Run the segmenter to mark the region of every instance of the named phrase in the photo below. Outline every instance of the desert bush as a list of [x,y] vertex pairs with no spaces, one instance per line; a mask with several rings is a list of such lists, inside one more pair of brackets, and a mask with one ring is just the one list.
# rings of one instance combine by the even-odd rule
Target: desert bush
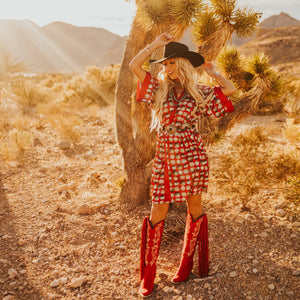
[[81,138],[81,134],[79,128],[83,123],[83,120],[79,117],[75,115],[71,115],[68,113],[60,113],[58,114],[54,114],[50,115],[48,119],[52,125],[58,133],[61,138],[69,141],[75,143],[79,142]]
[[95,103],[100,106],[104,106],[112,104],[114,100],[114,95],[119,68],[119,65],[112,65],[108,67],[103,69],[93,66],[87,67],[83,75],[77,75],[67,82],[65,91],[63,95],[63,101],[67,103],[74,103],[81,104],[85,106]]
[[46,93],[40,88],[35,85],[31,82],[23,79],[20,79],[16,80],[11,83],[10,90],[12,94],[14,99],[17,103],[17,104],[21,106],[23,113],[28,113],[32,112],[32,110],[37,104],[44,103],[48,101],[48,97]]
[[252,197],[262,189],[268,187],[279,186],[284,187],[285,194],[287,195],[289,191],[287,187],[289,181],[299,173],[300,169],[300,162],[299,155],[293,150],[287,151],[283,153],[277,150],[272,152],[267,146],[268,138],[264,133],[263,127],[255,127],[236,137],[227,150],[222,156],[219,162],[215,167],[215,176],[218,187],[229,194],[230,194],[240,201],[242,210],[249,209],[248,204]]
[[19,151],[23,151],[27,148],[32,146],[33,144],[33,137],[31,133],[27,131],[14,128],[14,129],[9,132],[8,135],[8,140],[1,148],[2,155],[8,160],[12,160],[17,158]]
[[300,143],[300,124],[294,124],[294,119],[290,118],[289,117],[286,121],[286,122],[284,125],[283,133],[285,138],[287,138],[290,142],[295,143]]

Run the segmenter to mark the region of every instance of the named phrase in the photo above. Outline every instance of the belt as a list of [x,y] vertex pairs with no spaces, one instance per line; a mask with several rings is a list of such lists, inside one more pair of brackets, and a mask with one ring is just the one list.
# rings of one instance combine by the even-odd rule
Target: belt
[[159,132],[162,132],[173,133],[185,131],[189,129],[193,129],[196,128],[195,124],[189,123],[183,123],[183,124],[179,126],[171,125],[159,126]]

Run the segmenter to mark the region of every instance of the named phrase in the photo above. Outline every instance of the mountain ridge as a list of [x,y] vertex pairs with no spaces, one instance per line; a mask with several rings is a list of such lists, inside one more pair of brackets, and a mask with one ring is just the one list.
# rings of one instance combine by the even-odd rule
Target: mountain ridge
[[[5,49],[15,58],[22,62],[29,67],[29,72],[43,72],[52,73],[75,72],[82,72],[89,65],[95,65],[100,67],[104,67],[121,62],[127,37],[122,37],[103,28],[93,27],[92,26],[84,27],[77,26],[67,23],[56,21],[40,27],[30,20],[5,20],[0,20],[0,47]],[[251,38],[245,39],[239,39],[234,35],[231,42],[236,45],[240,46],[253,40],[261,35],[266,34],[266,30],[281,26],[296,26],[300,25],[299,21],[282,12],[280,15],[275,15],[268,18],[261,22],[257,31]],[[195,50],[195,46],[192,42],[192,37],[188,29],[181,41],[189,46],[191,50]]]

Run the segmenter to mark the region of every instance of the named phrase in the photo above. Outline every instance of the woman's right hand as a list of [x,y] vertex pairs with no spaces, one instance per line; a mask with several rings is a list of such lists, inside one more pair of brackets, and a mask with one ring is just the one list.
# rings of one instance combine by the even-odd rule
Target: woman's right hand
[[163,33],[161,34],[156,38],[154,42],[155,42],[158,47],[167,45],[167,44],[175,39],[175,38],[167,33]]

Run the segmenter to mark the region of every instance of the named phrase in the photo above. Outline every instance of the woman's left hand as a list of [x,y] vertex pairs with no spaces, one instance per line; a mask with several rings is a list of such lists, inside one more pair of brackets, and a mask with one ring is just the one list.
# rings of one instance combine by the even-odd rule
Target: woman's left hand
[[203,67],[206,72],[209,76],[214,77],[216,72],[215,66],[210,62],[204,62]]

